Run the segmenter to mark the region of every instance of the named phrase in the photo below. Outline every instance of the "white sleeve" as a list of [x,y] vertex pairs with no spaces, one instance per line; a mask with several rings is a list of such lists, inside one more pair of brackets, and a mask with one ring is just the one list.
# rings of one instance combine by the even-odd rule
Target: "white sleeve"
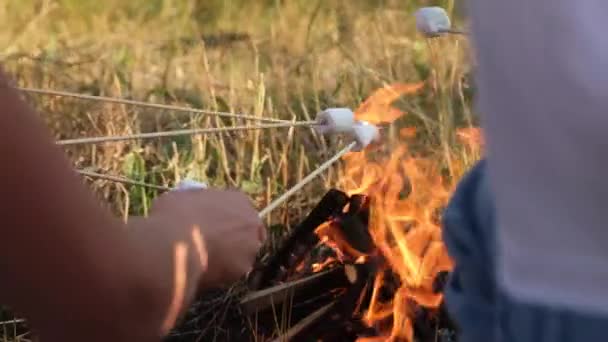
[[535,0],[471,0],[469,5],[477,67],[478,103],[487,140],[489,177],[496,200],[498,239],[497,249],[499,282],[510,294],[526,300],[563,305],[608,313],[608,154],[608,33],[606,22],[608,15],[608,0]]

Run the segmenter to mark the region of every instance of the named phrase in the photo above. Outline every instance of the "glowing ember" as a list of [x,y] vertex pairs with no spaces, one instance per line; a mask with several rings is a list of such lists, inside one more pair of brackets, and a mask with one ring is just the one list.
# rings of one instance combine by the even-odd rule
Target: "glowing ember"
[[[453,188],[441,177],[440,166],[436,160],[414,157],[409,152],[405,140],[416,135],[412,127],[399,130],[401,142],[397,143],[388,154],[383,156],[378,150],[347,154],[344,158],[344,165],[338,187],[350,194],[366,194],[371,200],[369,230],[378,251],[384,261],[384,269],[379,269],[375,281],[370,304],[364,314],[365,323],[378,329],[383,336],[360,338],[360,342],[402,340],[413,341],[411,301],[428,308],[436,308],[441,304],[442,294],[433,292],[433,282],[438,272],[451,270],[452,263],[442,242],[439,221],[439,211],[445,206]],[[368,98],[356,111],[356,118],[377,124],[392,122],[406,114],[391,105],[399,97],[417,92],[424,84],[397,84],[379,89]],[[331,222],[316,230],[324,241],[332,241],[336,250],[347,251],[349,247],[339,235],[339,229],[331,229]],[[481,145],[481,133],[472,129],[460,131],[457,135],[468,148],[476,148]],[[381,298],[382,289],[388,282],[385,271],[394,274],[399,279],[391,299]]]

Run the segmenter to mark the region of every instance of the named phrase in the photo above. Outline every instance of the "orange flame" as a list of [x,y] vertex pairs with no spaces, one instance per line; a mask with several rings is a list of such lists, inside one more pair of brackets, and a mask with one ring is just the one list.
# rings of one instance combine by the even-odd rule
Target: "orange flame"
[[[439,307],[443,294],[433,292],[434,277],[440,272],[452,270],[452,263],[442,242],[438,214],[446,203],[453,188],[441,178],[440,165],[434,160],[414,157],[410,154],[406,142],[400,142],[385,157],[371,151],[347,154],[343,157],[344,165],[338,186],[349,194],[364,193],[371,199],[369,229],[375,244],[385,261],[385,266],[401,280],[391,302],[383,302],[379,293],[387,281],[384,270],[379,270],[374,282],[371,302],[364,316],[365,322],[371,326],[385,326],[387,321],[392,322],[379,338],[384,341],[413,340],[413,330],[410,312],[410,301],[429,308]],[[423,87],[422,83],[412,84],[396,84],[379,89],[366,99],[356,111],[357,119],[377,124],[390,123],[406,114],[391,105],[400,96],[415,93]],[[465,144],[473,147],[481,144],[481,133],[472,130],[459,132]],[[399,130],[401,139],[412,138],[416,133],[412,127]],[[327,225],[319,229],[320,235],[330,236],[334,231]],[[375,338],[359,338],[360,342],[375,341]]]
[[412,94],[418,91],[425,85],[422,81],[421,83],[409,84],[399,83],[386,86],[377,90],[363,102],[355,112],[357,119],[369,122],[373,124],[390,123],[404,115],[405,113],[391,106],[393,102],[400,97],[406,94]]

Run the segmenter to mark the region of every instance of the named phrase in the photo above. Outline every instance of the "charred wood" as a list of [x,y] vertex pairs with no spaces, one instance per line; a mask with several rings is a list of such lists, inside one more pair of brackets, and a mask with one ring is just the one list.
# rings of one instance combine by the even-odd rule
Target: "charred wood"
[[442,271],[437,273],[433,282],[433,292],[437,294],[443,292],[444,288],[446,285],[450,275],[450,272],[444,271]]
[[366,326],[362,321],[356,319],[352,319],[344,322],[343,324],[335,329],[328,331],[322,336],[319,337],[319,340],[325,342],[337,342],[341,341],[346,342],[354,342],[361,338],[366,337],[371,337],[378,336],[378,331],[374,328]]
[[[277,286],[264,290],[258,291],[247,296],[241,301],[241,306],[249,315],[254,317],[259,334],[267,336],[273,333],[274,327],[279,326],[289,327],[294,323],[299,324],[303,319],[307,323],[304,330],[302,325],[298,325],[297,334],[290,330],[289,336],[318,336],[309,330],[319,326],[307,320],[310,314],[315,312],[331,302],[341,303],[342,299],[352,286],[362,281],[362,265],[345,264],[324,272],[320,275],[316,275],[294,282]],[[328,322],[329,318],[324,315],[323,324]],[[346,319],[351,316],[343,315]],[[331,313],[336,312],[332,309]]]
[[348,241],[354,248],[363,253],[370,254],[375,247],[369,229],[369,199],[366,195],[356,194],[350,197],[349,204],[349,208],[346,214],[343,215],[339,218],[342,229],[344,232]]
[[[456,326],[450,318],[446,309],[444,300],[442,301],[438,308],[425,308],[420,306],[413,302],[411,303],[413,320],[413,326],[415,335],[418,341],[439,341],[439,336],[438,335],[440,331],[456,331]],[[445,286],[450,275],[450,272],[443,271],[436,274],[433,284],[433,289],[435,293],[443,292]]]
[[351,270],[351,275],[352,285],[347,289],[345,293],[338,298],[330,311],[326,313],[323,319],[323,324],[311,324],[304,334],[298,334],[294,335],[291,341],[306,341],[306,336],[323,336],[340,327],[345,328],[343,323],[357,318],[361,304],[365,299],[364,297],[367,293],[366,289],[373,280],[375,265],[372,263],[356,264]]
[[[269,314],[267,310],[260,315],[256,315],[257,322],[262,326],[266,325],[287,327],[275,341],[308,341],[311,337],[320,338],[329,333],[338,333],[347,336],[348,332],[355,333],[354,328],[362,329],[362,327],[353,323],[353,313],[360,301],[360,297],[370,276],[369,266],[364,264],[348,264],[341,266],[341,272],[337,270],[333,271],[334,275],[340,275],[340,282],[346,283],[346,287],[339,290],[325,290],[326,286],[310,286],[318,283],[324,276],[306,280],[308,287],[296,286],[297,290],[293,296],[294,300],[289,302],[285,301],[283,307],[276,312]],[[261,300],[257,298],[272,296],[268,294],[263,294],[262,290],[244,298],[241,306],[248,312],[253,312],[257,306],[267,307],[267,299]],[[267,336],[277,329],[266,330],[262,327],[257,330],[259,334]],[[286,291],[275,286],[269,292],[274,294]],[[273,310],[277,307],[273,305]]]
[[345,214],[337,218],[337,222],[346,240],[352,248],[364,254],[370,254],[375,248],[373,241],[369,232],[368,227],[357,214]]
[[316,294],[347,287],[353,284],[352,265],[338,265],[330,269],[319,272],[297,280],[250,293],[241,300],[241,306],[246,314],[251,314],[265,310],[275,306],[281,305],[286,302],[299,302],[308,298],[313,298]]
[[319,242],[318,237],[314,234],[314,230],[323,223],[329,220],[334,216],[340,213],[348,202],[349,198],[345,193],[338,190],[332,189],[324,196],[318,204],[302,222],[291,233],[283,242],[277,251],[259,264],[255,266],[249,277],[249,285],[252,290],[257,290],[269,286],[272,282],[277,280],[277,276],[295,268],[302,260],[307,252]]
[[365,195],[359,194],[355,194],[350,197],[349,206],[349,210],[346,212],[350,215],[358,215],[364,225],[367,226],[369,222],[369,198]]

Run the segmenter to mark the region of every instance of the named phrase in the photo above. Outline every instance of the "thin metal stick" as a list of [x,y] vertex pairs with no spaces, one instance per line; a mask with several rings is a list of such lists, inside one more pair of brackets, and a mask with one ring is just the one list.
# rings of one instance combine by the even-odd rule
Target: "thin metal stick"
[[143,187],[163,191],[169,191],[173,189],[169,187],[156,185],[137,181],[122,177],[115,176],[103,174],[98,173],[84,170],[77,170],[75,171],[81,175],[95,179],[101,179],[119,183]]
[[295,122],[275,123],[255,125],[237,126],[230,127],[186,129],[160,132],[143,133],[118,136],[110,136],[90,137],[70,139],[60,140],[56,142],[59,145],[67,145],[90,144],[113,142],[133,140],[144,139],[167,137],[171,137],[187,135],[196,135],[218,133],[236,131],[263,129],[280,128],[306,126],[308,127],[318,124],[314,121],[301,121],[299,122]]
[[24,319],[14,319],[12,320],[4,321],[0,321],[0,326],[4,325],[17,324],[24,323],[27,321]]
[[344,155],[352,150],[353,147],[358,143],[352,142],[347,146],[317,168],[290,189],[284,193],[279,197],[273,201],[266,207],[259,212],[258,216],[262,218],[278,207],[290,197],[300,190],[304,186],[327,169]]
[[99,101],[103,102],[128,105],[151,108],[175,111],[186,112],[235,118],[265,122],[290,122],[289,120],[285,120],[272,118],[268,118],[245,114],[215,111],[184,107],[152,103],[126,99],[91,95],[82,94],[62,91],[23,87],[16,87],[16,89],[24,92],[43,95],[66,97],[70,97],[84,100]]
[[470,34],[466,31],[458,29],[445,29],[443,30],[439,30],[439,32],[444,33],[459,35],[464,35],[466,36]]
[[[353,147],[358,143],[352,142],[343,149],[334,155],[333,157],[326,161],[295,185],[272,202],[258,213],[258,217],[262,218],[266,216],[311,181],[327,169],[334,163],[339,160],[342,156],[351,151]],[[121,177],[97,173],[96,172],[81,170],[76,170],[76,172],[84,176],[96,179],[102,179],[119,183],[149,188],[164,191],[170,191],[173,189],[169,187],[145,183]]]

